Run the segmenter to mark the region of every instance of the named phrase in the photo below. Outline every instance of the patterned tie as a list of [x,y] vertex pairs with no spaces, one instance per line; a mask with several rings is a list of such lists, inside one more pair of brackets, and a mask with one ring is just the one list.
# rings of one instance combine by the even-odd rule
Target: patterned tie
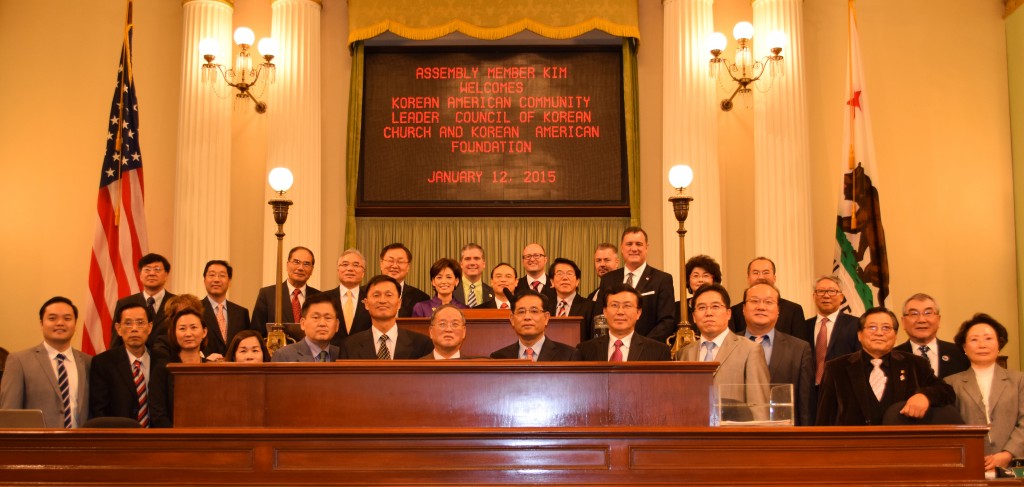
[[938,376],[938,373],[932,367],[931,357],[929,356],[930,346],[924,345],[919,347],[920,354],[928,363],[930,369],[934,375]]
[[391,355],[389,350],[387,346],[389,339],[389,335],[382,335],[379,339],[379,346],[377,352],[377,358],[380,360],[391,360]]
[[155,298],[153,297],[148,297],[146,301],[151,313],[151,315],[155,316],[156,315],[155,302]]
[[144,375],[141,369],[143,363],[139,360],[133,361],[133,377],[136,388],[138,403],[138,408],[137,419],[142,428],[148,428],[150,420],[148,408],[148,393]]
[[715,342],[708,341],[703,343],[702,347],[706,348],[706,352],[704,356],[702,361],[706,362],[710,362],[714,360],[713,351],[716,346]]
[[500,307],[500,309],[509,309],[508,303],[507,302],[503,302]]
[[815,384],[820,384],[822,379],[825,365],[825,360],[827,352],[827,346],[828,336],[827,325],[829,321],[828,317],[824,317],[821,321],[820,328],[815,341],[815,365],[816,369]]
[[534,353],[534,350],[531,348],[526,348],[524,354],[526,358],[533,362],[537,361]]
[[633,278],[634,276],[632,272],[628,272],[630,273],[627,273],[627,278],[625,284],[631,287],[634,287],[634,283]]
[[228,331],[227,325],[227,321],[224,312],[224,306],[221,304],[217,304],[215,313],[216,317],[219,327],[220,331],[225,343],[229,343],[227,331]]
[[72,415],[70,397],[70,389],[69,378],[64,363],[66,356],[61,353],[56,354],[57,363],[58,381],[63,407],[63,416],[64,428],[72,428]]
[[874,366],[869,376],[869,382],[873,392],[877,400],[881,401],[885,388],[887,380],[884,372],[881,367],[882,361],[881,359],[873,359],[869,362]]
[[324,363],[328,362],[328,355],[327,351],[323,350],[322,350],[317,354],[316,358],[316,362],[319,362]]
[[560,300],[558,307],[557,316],[562,317],[568,316],[568,307],[569,309],[568,303],[564,300]]
[[538,281],[534,281],[531,285],[532,289],[536,292],[539,292],[540,283],[539,279]]
[[623,345],[622,341],[618,338],[613,344],[615,348],[609,359],[609,362],[623,362],[623,357],[621,349]]
[[301,290],[297,288],[292,293],[291,303],[293,315],[293,319],[292,322],[298,322],[301,315],[301,303],[299,302],[299,298],[301,295]]
[[763,336],[761,336],[751,335],[749,338],[751,341],[759,344],[762,343]]
[[471,283],[469,287],[469,292],[466,302],[467,306],[471,308],[475,308],[477,306],[476,285],[475,283]]
[[354,320],[355,308],[352,292],[349,289],[345,294],[345,300],[343,304],[343,313],[347,333],[351,333],[352,325]]

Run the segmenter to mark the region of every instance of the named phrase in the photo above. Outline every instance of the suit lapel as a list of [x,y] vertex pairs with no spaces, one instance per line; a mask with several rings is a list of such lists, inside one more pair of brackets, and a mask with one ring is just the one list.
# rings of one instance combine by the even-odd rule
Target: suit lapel
[[718,353],[715,358],[715,362],[723,363],[736,347],[736,343],[741,337],[728,331],[722,333],[728,333],[719,352]]
[[[57,382],[57,378],[52,366],[49,361],[48,353],[44,345],[40,344],[35,348],[35,356],[43,372],[46,376],[57,396],[60,397],[60,390]],[[85,381],[79,380],[80,384]]]
[[649,264],[644,268],[644,272],[640,275],[635,284],[634,287],[638,292],[642,294],[647,291],[650,286],[651,275],[652,273],[652,269]]
[[392,359],[396,359],[399,357],[411,356],[411,352],[409,351],[409,347],[411,339],[406,335],[402,329],[399,329],[395,345],[395,351]]
[[874,398],[874,392],[869,388],[862,358],[862,353],[858,352],[851,355],[848,361],[847,374],[855,396],[857,397],[863,418],[872,418],[872,410],[870,398]]
[[202,301],[204,305],[203,319],[208,325],[208,337],[210,341],[217,340],[226,345],[226,339],[221,333],[219,324],[216,318],[215,305],[211,301],[209,297],[208,297]]
[[[989,409],[988,407],[989,417],[991,417],[995,406],[1004,392],[1009,386],[1009,380],[1005,370],[996,364],[993,376],[990,393],[989,394]],[[974,374],[967,374],[973,378]]]
[[[982,401],[982,397],[979,385],[977,381],[975,373],[972,371],[968,374],[964,374],[961,379],[963,387],[968,394],[964,394],[969,397],[971,402],[978,411],[981,412],[981,416],[984,416],[985,408]],[[993,388],[995,385],[995,377],[994,375]]]
[[551,339],[546,337],[543,344],[540,352],[537,359],[538,362],[543,361],[552,361],[554,352],[554,346],[551,341]]
[[887,380],[892,382],[893,399],[898,398],[909,397],[913,394],[908,394],[907,389],[910,386],[915,392],[920,381],[917,376],[917,372],[912,363],[901,356],[898,359],[895,353],[890,352],[890,370],[887,376]]
[[118,354],[117,361],[115,368],[121,379],[134,398],[138,398],[130,363],[129,365],[129,356],[126,348],[122,348]]
[[593,346],[597,349],[596,353],[606,361],[608,360],[608,350],[610,342],[610,335],[605,335],[598,338],[593,342]]
[[[789,347],[785,346],[786,340],[780,332],[776,331],[774,338],[774,342],[771,343],[772,347],[772,351],[771,360],[768,364],[770,377],[779,377],[779,370],[783,365],[781,364],[790,364],[790,359],[789,352],[791,351]],[[754,343],[759,346],[762,345]]]
[[293,315],[289,290],[287,283],[283,282],[281,286],[280,304],[284,305],[282,309],[282,321],[286,323],[296,323],[297,321]]
[[631,341],[630,348],[627,358],[627,361],[640,361],[644,351],[644,342],[638,339],[639,335],[634,333],[633,337]]

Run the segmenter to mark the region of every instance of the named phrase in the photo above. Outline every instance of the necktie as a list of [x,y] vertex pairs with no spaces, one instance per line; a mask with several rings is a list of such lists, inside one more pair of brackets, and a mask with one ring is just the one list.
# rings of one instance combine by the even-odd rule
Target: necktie
[[477,307],[476,285],[475,283],[471,283],[469,287],[469,294],[466,301],[467,301],[466,305],[472,308]]
[[145,378],[141,369],[142,363],[139,359],[133,362],[133,377],[137,392],[138,404],[137,420],[143,428],[148,428],[150,419],[148,409],[148,392]]
[[345,296],[345,300],[342,307],[343,309],[344,319],[346,328],[346,332],[350,333],[352,326],[355,312],[354,301],[351,291],[346,291]]
[[540,283],[539,279],[538,281],[534,281],[531,285],[532,289],[536,292],[539,292]]
[[534,350],[531,348],[526,348],[524,354],[528,360],[535,362],[536,360],[536,356],[535,358]]
[[153,297],[148,297],[146,301],[148,307],[149,307],[151,314],[155,317],[156,313],[155,304],[155,298]]
[[301,303],[299,302],[299,298],[301,295],[300,289],[295,289],[292,294],[291,303],[293,315],[293,319],[292,322],[298,322],[301,315]]
[[749,338],[751,341],[759,344],[762,343],[762,340],[764,336],[759,336],[751,335]]
[[500,309],[509,309],[509,306],[507,302],[503,302],[500,307]]
[[621,349],[623,345],[622,341],[618,338],[613,344],[615,348],[609,359],[609,362],[623,362],[623,357]]
[[389,350],[387,346],[389,339],[389,335],[382,335],[379,339],[379,344],[377,352],[377,358],[380,360],[391,360],[391,355]]
[[229,343],[228,339],[227,330],[227,322],[226,318],[224,314],[224,306],[221,304],[217,304],[215,313],[216,317],[222,337],[225,343]]
[[929,369],[931,370],[934,375],[938,376],[937,371],[933,369],[932,364],[931,358],[929,354],[930,350],[930,346],[924,345],[919,347],[920,355],[927,361],[929,365]]
[[881,368],[882,359],[873,359],[869,362],[874,366],[869,376],[869,382],[873,392],[877,400],[881,401],[885,388],[887,379],[884,372]]
[[709,342],[704,342],[702,346],[707,349],[702,361],[706,362],[710,362],[714,360],[713,351],[716,346],[714,342],[707,341]]
[[627,273],[627,278],[625,284],[631,287],[634,287],[634,283],[633,278],[634,276],[632,272],[628,272],[630,273]]
[[66,356],[61,353],[56,354],[57,364],[58,381],[63,407],[63,423],[65,428],[72,428],[72,415],[70,399],[70,388],[68,375],[64,363]]
[[327,351],[323,350],[322,350],[317,354],[316,358],[316,362],[328,362],[328,355]]
[[825,316],[821,321],[820,328],[815,341],[815,350],[816,374],[815,383],[820,384],[823,377],[825,362],[827,351],[827,345],[828,335],[827,326],[829,319]]
[[561,300],[559,303],[559,308],[556,316],[558,316],[563,317],[568,316],[568,308],[569,308],[568,304],[565,300]]

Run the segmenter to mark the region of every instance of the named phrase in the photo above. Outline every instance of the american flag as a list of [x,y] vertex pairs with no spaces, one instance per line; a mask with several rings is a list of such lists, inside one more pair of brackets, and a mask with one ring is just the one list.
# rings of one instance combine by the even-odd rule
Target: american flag
[[112,314],[117,300],[140,291],[141,285],[136,267],[138,260],[147,253],[148,243],[144,206],[144,192],[142,162],[139,139],[138,108],[132,70],[132,2],[129,0],[124,40],[108,126],[106,149],[102,164],[97,205],[98,216],[90,260],[89,281],[90,301],[85,307],[82,351],[94,355],[106,350],[111,337]]

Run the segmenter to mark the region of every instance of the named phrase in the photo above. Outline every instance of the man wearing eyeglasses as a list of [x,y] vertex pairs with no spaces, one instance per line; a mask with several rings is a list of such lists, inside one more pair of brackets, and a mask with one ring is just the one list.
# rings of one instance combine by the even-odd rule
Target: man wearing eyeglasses
[[303,339],[280,349],[273,354],[272,362],[309,362],[328,363],[336,360],[341,356],[339,347],[330,343],[339,328],[338,311],[328,293],[320,293],[307,298],[301,310],[300,324],[305,335]]
[[342,348],[342,359],[374,359],[381,360],[418,359],[431,352],[433,344],[428,336],[398,328],[396,319],[402,299],[398,281],[387,275],[378,275],[370,279],[366,286],[366,296],[363,301],[371,319],[371,329],[353,334],[346,339]]
[[525,272],[524,276],[520,278],[515,289],[515,294],[518,295],[528,290],[544,294],[552,302],[555,298],[555,292],[548,275],[545,274],[548,260],[544,247],[536,243],[529,243],[522,251],[522,264]]
[[580,343],[578,347],[584,361],[605,361],[612,362],[635,361],[671,361],[671,349],[664,343],[653,340],[636,333],[635,327],[643,312],[640,293],[634,287],[621,283],[617,283],[603,290],[602,294],[605,301],[604,312],[609,324],[609,334]]
[[899,408],[899,414],[909,418],[922,418],[928,423],[928,413],[936,408],[953,404],[956,398],[952,387],[935,377],[925,359],[893,349],[899,322],[894,313],[886,308],[876,307],[866,311],[859,321],[858,337],[863,350],[827,362],[822,383],[816,420],[818,426],[831,426],[882,425],[888,408]]
[[441,306],[434,310],[428,332],[434,347],[432,352],[422,357],[423,360],[444,360],[468,358],[462,356],[460,349],[466,337],[466,321],[462,310],[450,303]]
[[325,292],[340,312],[339,328],[332,341],[334,345],[341,346],[347,337],[358,332],[368,330],[371,325],[369,313],[360,302],[366,292],[360,288],[365,274],[365,258],[359,250],[351,248],[344,251],[338,260],[337,273],[339,284],[337,288]]
[[937,334],[941,319],[939,307],[932,297],[923,293],[916,293],[904,302],[902,322],[909,339],[895,349],[926,358],[936,376],[940,379],[966,370],[970,367],[970,363],[963,350],[952,343],[937,339]]
[[403,243],[393,243],[384,247],[380,253],[380,264],[381,272],[397,281],[399,286],[400,304],[397,317],[411,317],[415,304],[423,301],[427,301],[432,298],[421,290],[405,282],[408,275],[413,258],[411,251]]
[[510,321],[512,327],[518,337],[518,341],[510,346],[498,350],[489,355],[493,359],[524,359],[536,362],[561,361],[580,361],[580,355],[577,349],[568,345],[550,339],[545,336],[545,332],[550,315],[546,306],[547,296],[532,290],[527,290],[517,295]]
[[804,327],[805,333],[799,337],[809,342],[811,346],[815,369],[815,387],[821,382],[826,362],[860,350],[861,344],[856,333],[859,327],[858,318],[840,311],[844,300],[839,278],[833,275],[820,276],[815,283],[813,297],[817,311],[816,316],[807,320]]
[[[803,330],[805,321],[804,310],[800,304],[782,298],[779,302],[779,317],[776,329],[793,336],[803,337],[807,333]],[[776,265],[771,259],[762,256],[754,259],[748,263],[747,272],[748,287],[760,280],[765,280],[774,286],[776,282]],[[743,334],[746,328],[745,318],[743,310],[744,303],[740,302],[732,307],[732,316],[728,327],[736,334]]]
[[287,277],[281,288],[281,293],[278,300],[273,298],[276,286],[270,285],[260,289],[257,300],[252,312],[251,327],[265,336],[267,335],[267,324],[275,321],[275,306],[282,306],[282,323],[297,323],[300,316],[302,306],[309,297],[321,291],[306,284],[313,272],[315,263],[314,255],[310,249],[298,245],[289,251],[286,264]]
[[592,326],[594,303],[582,297],[577,294],[581,271],[577,264],[571,260],[563,258],[556,258],[553,262],[550,271],[553,287],[556,293],[556,300],[549,301],[547,310],[552,316],[561,317],[576,316],[581,317],[580,330],[580,342],[592,339]]
[[[150,253],[141,257],[137,264],[139,275],[143,288],[139,293],[133,294],[119,300],[115,305],[114,315],[119,315],[118,311],[130,304],[140,304],[149,308],[152,316],[153,332],[149,335],[147,346],[151,349],[155,349],[162,354],[169,354],[169,348],[165,341],[166,334],[164,304],[173,294],[166,290],[166,285],[171,268],[169,261],[160,254]],[[116,323],[111,323],[112,331],[111,335],[110,348],[124,345],[123,341],[116,329]]]

